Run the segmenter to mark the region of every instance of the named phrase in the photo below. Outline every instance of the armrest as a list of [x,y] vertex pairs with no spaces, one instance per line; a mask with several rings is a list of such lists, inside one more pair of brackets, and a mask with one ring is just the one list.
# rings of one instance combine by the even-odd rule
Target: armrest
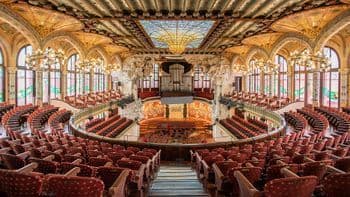
[[113,166],[113,162],[108,162],[103,166],[106,167],[112,167]]
[[79,167],[75,167],[73,168],[63,175],[66,176],[78,176],[76,175],[80,172],[80,168]]
[[143,177],[144,171],[145,173],[145,168],[146,168],[145,164],[142,164],[139,169],[136,173],[136,177],[140,179],[144,178]]
[[29,173],[31,172],[38,167],[38,164],[35,162],[33,162],[19,169],[15,170],[16,172],[23,173]]
[[202,159],[201,163],[203,167],[204,175],[205,178],[209,178],[209,169],[210,169],[206,162],[203,160]]
[[249,197],[255,197],[262,196],[262,192],[261,192],[255,188],[245,176],[239,171],[235,171],[234,173],[234,177],[235,177],[238,183],[240,190],[240,196]]
[[337,173],[344,174],[347,173],[334,167],[329,165],[327,165],[327,171],[331,173]]
[[127,179],[129,175],[130,170],[125,169],[125,171],[124,169],[115,181],[114,181],[113,185],[109,188],[109,192],[110,196],[117,196],[124,197],[126,196],[125,192],[125,188],[127,184]]
[[9,147],[6,148],[1,148],[0,150],[0,154],[5,154],[12,149]]
[[54,155],[49,155],[44,158],[42,159],[47,161],[51,161],[56,157]]
[[25,159],[30,156],[30,151],[28,151],[15,155],[22,158],[23,159]]
[[82,162],[82,159],[77,159],[73,161],[72,164],[78,165],[79,164]]
[[286,168],[282,168],[280,171],[283,176],[284,174],[284,177],[300,177],[298,175]]
[[216,164],[214,162],[213,166],[213,170],[215,174],[215,178],[219,178],[220,180],[224,179],[225,176],[223,174]]

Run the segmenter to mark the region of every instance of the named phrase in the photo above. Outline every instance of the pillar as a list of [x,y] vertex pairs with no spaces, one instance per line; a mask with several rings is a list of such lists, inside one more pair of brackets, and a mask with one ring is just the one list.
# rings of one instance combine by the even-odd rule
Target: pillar
[[94,73],[92,68],[90,71],[90,77],[89,84],[90,92],[95,92],[98,90],[95,90],[94,83],[95,78],[94,80]]
[[260,77],[260,88],[259,92],[260,94],[264,94],[265,84],[265,73],[263,72],[261,72]]
[[64,97],[67,96],[67,69],[65,64],[63,67],[63,69],[61,73],[61,99],[62,99],[66,98]]
[[17,68],[15,67],[9,67],[7,68],[8,76],[8,86],[4,87],[7,88],[8,102],[12,104],[16,104],[16,74]]
[[342,68],[344,69],[340,69],[340,96],[340,107],[344,107],[348,106],[349,100],[348,102],[348,97],[349,93],[348,92],[349,76],[350,72],[349,71],[350,69],[348,68]]
[[320,78],[321,74],[319,70],[313,72],[313,105],[316,106],[320,106],[320,93],[321,89],[320,84]]
[[[292,65],[291,61],[288,61],[287,66],[288,64],[287,69],[287,75],[288,97],[289,98],[293,101],[294,101],[295,97],[294,92],[295,82],[293,77],[294,75],[294,65]],[[279,83],[279,81],[276,82]],[[280,91],[279,89],[278,92]]]
[[41,106],[43,103],[43,70],[40,68],[36,67],[35,69],[34,67],[35,73],[35,100],[35,104]]

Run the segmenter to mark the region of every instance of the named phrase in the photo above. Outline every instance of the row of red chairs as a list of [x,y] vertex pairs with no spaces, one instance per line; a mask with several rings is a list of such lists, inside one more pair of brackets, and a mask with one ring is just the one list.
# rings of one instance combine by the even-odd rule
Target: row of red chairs
[[5,114],[10,110],[14,108],[15,105],[14,104],[10,104],[5,102],[1,103],[0,104],[0,121],[4,114]]
[[[153,177],[160,162],[160,151],[152,149],[141,149],[134,147],[125,148],[119,145],[112,146],[111,144],[79,138],[66,134],[63,129],[63,123],[67,121],[71,114],[66,110],[60,110],[49,117],[49,124],[51,133],[38,131],[44,133],[37,135],[35,134],[31,137],[25,135],[19,134],[16,139],[10,140],[1,140],[0,158],[1,164],[5,169],[0,169],[0,191],[2,195],[13,196],[22,196],[27,195],[38,196],[42,195],[59,196],[73,195],[78,196],[101,196],[103,192],[106,196],[127,196],[127,189],[131,185],[136,185],[136,191],[142,192],[148,180]],[[40,108],[41,113],[45,111],[44,108]],[[40,112],[35,115],[41,116]]]
[[338,132],[341,134],[345,132],[349,132],[350,130],[350,115],[344,112],[342,112],[337,109],[332,108],[328,107],[316,107],[313,109],[318,112],[325,116],[328,120],[329,122],[336,130]]
[[[316,141],[312,142],[310,136],[302,136],[294,132],[289,135],[272,140],[268,140],[264,142],[258,142],[254,144],[247,144],[240,147],[216,148],[211,150],[207,149],[202,149],[191,151],[193,165],[196,170],[198,177],[202,180],[205,187],[210,190],[214,188],[217,196],[223,195],[228,196],[259,196],[263,194],[266,196],[295,196],[308,197],[313,195],[320,196],[343,196],[349,192],[350,184],[350,166],[349,147],[345,144],[340,144],[335,149],[319,144],[326,139],[320,139]],[[263,193],[257,189],[262,187]]]
[[103,103],[118,99],[121,97],[121,94],[118,92],[114,90],[108,90],[110,91],[106,91],[98,92],[88,93],[84,95],[70,96],[66,96],[64,99],[67,103],[77,108],[81,109],[85,108],[89,106],[93,106],[100,103]]
[[85,129],[87,130],[96,125],[104,121],[106,119],[102,118],[97,118],[93,119],[89,121],[85,124]]
[[235,115],[234,114],[231,118],[227,118],[223,120],[220,120],[220,124],[221,124],[229,131],[234,135],[240,139],[245,139],[247,138],[256,136],[263,133],[266,133],[267,131],[253,124],[246,120]]
[[300,114],[299,113],[290,111],[291,112],[286,112],[284,113],[284,117],[287,123],[294,128],[294,131],[298,133],[304,133],[304,129],[305,129],[307,124],[307,120]]
[[41,108],[37,108],[34,112],[29,115],[27,121],[32,133],[37,133],[39,129],[42,132],[44,132],[44,128],[45,124],[48,120],[51,115],[57,111],[58,111],[59,108],[49,105]]
[[320,136],[324,136],[326,132],[329,127],[329,123],[327,119],[322,115],[315,111],[311,108],[307,107],[305,107],[301,109],[297,109],[297,112],[303,115],[308,122],[308,123],[312,128],[312,132],[313,132],[320,135]]
[[268,129],[268,124],[264,122],[253,117],[248,117],[247,120],[248,122],[258,127],[259,128],[263,129],[265,131],[269,130]]

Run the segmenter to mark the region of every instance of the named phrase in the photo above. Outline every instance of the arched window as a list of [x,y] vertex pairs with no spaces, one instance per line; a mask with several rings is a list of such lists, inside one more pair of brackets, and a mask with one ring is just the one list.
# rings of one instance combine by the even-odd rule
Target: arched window
[[[275,58],[275,63],[279,65],[278,74],[278,76],[275,76],[273,80],[274,81],[273,86],[274,84],[274,96],[275,94],[276,96],[277,90],[279,90],[278,92],[280,97],[287,97],[288,95],[288,82],[287,71],[288,67],[286,59],[282,56],[280,55],[276,55]],[[275,78],[279,77],[278,78],[278,79]],[[275,82],[279,81],[278,82],[278,83]]]
[[30,69],[27,63],[26,62],[26,58],[27,56],[32,54],[32,46],[30,45],[26,45],[20,49],[18,54],[17,57],[17,82],[16,97],[17,105],[23,105],[31,103],[35,102],[34,101],[34,71]]
[[203,89],[204,90],[210,90],[211,86],[210,82],[211,82],[209,75],[207,73],[203,73],[202,69],[198,66],[194,68],[194,75],[193,79],[194,83],[194,87],[195,91],[202,91],[202,87]]
[[249,92],[259,93],[260,91],[260,69],[254,66],[256,60],[252,60],[249,62],[250,70],[252,71],[249,77]]
[[105,88],[105,77],[101,68],[97,67],[93,70],[95,71],[94,74],[94,91],[103,91]]
[[4,85],[5,79],[4,64],[4,60],[2,50],[0,50],[0,102],[4,102],[5,100],[5,96]]
[[321,81],[322,87],[322,105],[332,107],[334,107],[338,108],[339,106],[339,84],[340,86],[339,79],[339,67],[340,69],[339,57],[337,54],[335,50],[329,47],[324,47],[323,50],[324,55],[330,60],[331,65],[330,70],[323,73],[323,80]]
[[306,76],[307,70],[305,66],[302,66],[298,64],[295,64],[294,67],[294,92],[295,100],[300,101],[304,101],[305,99],[306,80]]
[[76,70],[76,64],[79,59],[79,55],[78,54],[74,54],[69,57],[67,67],[67,95],[70,96],[78,94],[76,90],[78,86],[78,84],[76,84],[77,73]]
[[61,66],[58,61],[57,59],[56,62],[53,64],[46,67],[43,72],[43,102],[49,102],[49,99],[53,99],[60,98],[61,94],[61,88],[60,90],[61,84],[60,86],[61,78]]

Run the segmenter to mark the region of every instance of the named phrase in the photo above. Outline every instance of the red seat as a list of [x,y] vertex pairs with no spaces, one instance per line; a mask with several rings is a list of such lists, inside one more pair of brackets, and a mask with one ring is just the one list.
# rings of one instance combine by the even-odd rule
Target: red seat
[[0,156],[4,163],[7,168],[12,170],[17,169],[24,167],[26,162],[25,161],[25,160],[20,157],[16,156],[17,155],[5,154],[1,154]]
[[299,197],[308,197],[312,196],[312,195],[317,183],[317,177],[313,176],[307,176],[305,177],[292,177],[277,179],[270,181],[265,185],[264,190],[264,195],[267,197],[288,197],[292,196]]
[[49,175],[45,180],[43,187],[43,192],[44,196],[67,197],[67,196],[82,197],[101,197],[104,189],[104,185],[102,181],[96,178],[72,176],[54,175]]
[[348,197],[350,192],[350,173],[345,173],[347,174],[332,174],[326,177],[323,182],[325,192],[327,197]]
[[40,176],[38,174],[26,173],[20,173],[10,170],[1,170],[0,168],[0,184],[1,192],[4,192],[7,196],[16,197],[36,197],[40,196],[40,190],[42,185],[42,181]]
[[345,172],[350,172],[350,158],[342,158],[344,159],[339,159],[335,162],[334,167],[335,167]]
[[79,174],[78,172],[77,176],[88,177],[93,177],[95,174],[95,170],[91,166],[82,164],[75,164],[64,162],[63,161],[60,165],[60,173],[63,174],[67,173],[67,172],[75,167],[79,167],[80,169]]

